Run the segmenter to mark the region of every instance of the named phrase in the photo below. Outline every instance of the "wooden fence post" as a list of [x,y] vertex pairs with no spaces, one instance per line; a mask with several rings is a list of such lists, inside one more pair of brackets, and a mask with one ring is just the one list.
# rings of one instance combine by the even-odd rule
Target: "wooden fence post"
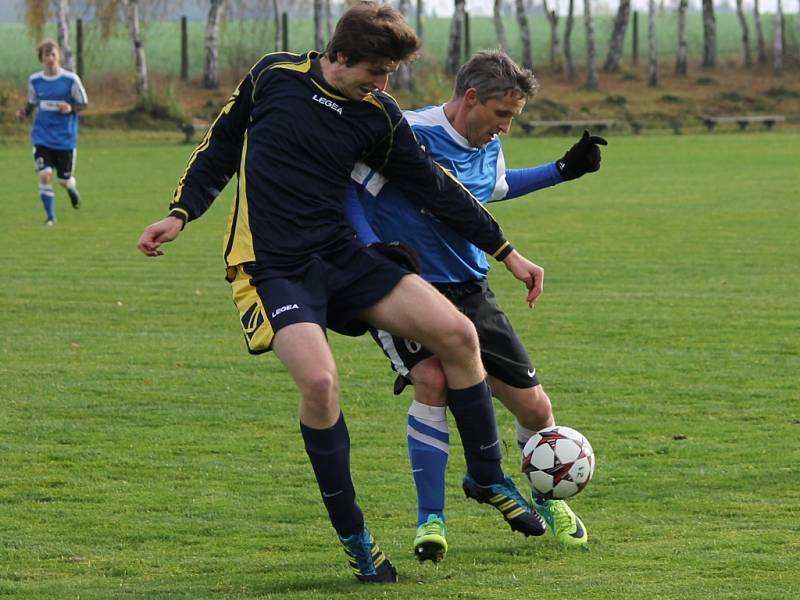
[[464,15],[464,63],[468,60],[471,54],[470,27],[470,23],[469,12],[465,10]]
[[634,11],[633,14],[632,42],[632,62],[634,66],[638,65],[638,11]]
[[76,72],[79,78],[84,79],[84,60],[83,37],[83,22],[81,18],[76,18]]
[[183,81],[187,81],[189,76],[188,73],[189,69],[188,60],[188,42],[187,19],[185,15],[181,17],[181,78]]
[[283,39],[282,41],[283,51],[289,51],[289,39],[288,16],[288,12],[283,12],[281,16],[282,20],[282,35]]

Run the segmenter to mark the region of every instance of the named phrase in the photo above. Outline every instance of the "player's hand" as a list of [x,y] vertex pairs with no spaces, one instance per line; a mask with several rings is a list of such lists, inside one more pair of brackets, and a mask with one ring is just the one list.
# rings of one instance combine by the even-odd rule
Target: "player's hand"
[[528,290],[527,298],[526,299],[531,308],[543,291],[543,284],[544,272],[543,268],[530,261],[513,249],[512,251],[503,261],[507,269],[511,272],[514,277],[523,282]]
[[420,274],[422,269],[421,261],[418,254],[414,248],[398,241],[380,242],[371,244],[367,247],[376,251],[395,263],[409,271],[416,274]]
[[137,246],[140,251],[147,256],[161,256],[163,253],[160,248],[161,244],[172,241],[178,237],[184,224],[182,220],[173,216],[167,216],[167,217],[146,227],[138,241]]
[[600,169],[601,159],[600,145],[606,146],[608,143],[603,137],[590,135],[589,130],[584,130],[583,134],[579,141],[572,146],[563,157],[556,162],[557,169],[565,181],[576,179],[590,172],[595,172]]
[[59,102],[58,104],[59,112],[62,114],[68,114],[72,112],[73,110],[72,105],[66,102]]

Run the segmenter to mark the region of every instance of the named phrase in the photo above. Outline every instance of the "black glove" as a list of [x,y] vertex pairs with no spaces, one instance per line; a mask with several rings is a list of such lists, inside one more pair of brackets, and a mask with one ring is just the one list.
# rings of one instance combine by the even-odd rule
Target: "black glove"
[[604,138],[590,135],[589,130],[584,130],[581,139],[570,148],[563,157],[556,162],[557,169],[565,181],[576,179],[589,172],[595,172],[599,170],[601,161],[601,155],[599,145],[607,145],[608,143]]
[[407,270],[413,273],[420,274],[422,266],[420,258],[414,248],[397,241],[390,242],[381,242],[370,244],[368,248],[373,249],[395,263]]

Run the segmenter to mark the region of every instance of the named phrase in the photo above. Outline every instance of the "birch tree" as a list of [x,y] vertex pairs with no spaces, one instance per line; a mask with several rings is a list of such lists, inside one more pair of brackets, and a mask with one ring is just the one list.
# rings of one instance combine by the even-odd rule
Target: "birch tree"
[[648,9],[648,85],[651,87],[656,87],[658,83],[657,43],[656,34],[656,5],[655,0],[649,0]]
[[767,63],[767,55],[759,6],[759,0],[754,0],[754,25],[756,33],[757,51],[757,63],[763,65]]
[[218,71],[219,39],[219,35],[222,17],[226,2],[226,0],[210,0],[204,46],[203,87],[207,89],[215,89],[219,86]]
[[778,0],[775,18],[774,44],[773,49],[773,72],[775,76],[781,76],[783,71],[784,53],[784,30],[785,24],[782,6],[782,0]]
[[455,0],[454,13],[451,21],[447,56],[446,60],[445,71],[448,75],[455,75],[461,65],[462,45],[462,34],[464,25],[465,13],[465,0]]
[[559,71],[561,66],[560,61],[560,43],[558,29],[558,23],[559,17],[555,8],[550,11],[547,0],[543,0],[543,9],[550,28],[550,65],[552,70]]
[[[399,66],[392,78],[393,85],[401,89],[409,90],[413,89],[413,73],[411,65],[408,63],[402,62]],[[410,8],[410,0],[399,0],[398,11],[407,19]]]
[[503,52],[508,53],[509,49],[507,38],[502,16],[502,10],[503,0],[494,0],[493,9],[493,19],[499,47]]
[[424,4],[424,0],[417,0],[416,5],[416,32],[417,36],[421,39],[423,38],[423,20]]
[[736,0],[736,10],[741,28],[742,34],[743,58],[744,66],[748,68],[752,67],[752,60],[749,42],[749,30],[743,8],[743,0]]
[[516,16],[520,31],[520,36],[522,48],[522,61],[524,68],[533,69],[533,64],[531,48],[530,34],[524,0],[515,0]]
[[136,92],[138,97],[142,97],[146,95],[148,91],[148,78],[144,45],[142,36],[140,15],[139,8],[139,0],[122,0],[122,5],[126,24],[132,44],[134,56],[136,74],[135,85]]
[[620,70],[623,57],[625,35],[630,17],[631,0],[621,0],[616,15],[609,45],[609,49],[607,57],[603,67],[603,72],[616,72]]
[[324,43],[323,34],[323,0],[313,0],[313,15],[314,37],[314,48],[322,52]]
[[591,0],[584,0],[584,20],[586,36],[587,68],[586,88],[591,89],[597,89],[599,83],[596,62],[596,56],[595,39],[591,9]]
[[677,50],[675,68],[675,73],[679,75],[686,75],[688,71],[688,52],[687,29],[687,18],[688,0],[680,0],[678,7],[677,24]]
[[566,74],[568,80],[573,81],[576,77],[576,71],[572,55],[571,42],[571,38],[574,22],[574,0],[568,0],[568,10],[565,23],[564,44],[563,48],[564,54]]
[[713,4],[713,0],[702,0],[703,32],[703,55],[702,66],[711,68],[716,66],[716,22]]
[[57,0],[56,7],[57,35],[57,42],[61,49],[63,57],[63,64],[66,69],[70,70],[74,70],[73,61],[73,54],[69,44],[69,0]]

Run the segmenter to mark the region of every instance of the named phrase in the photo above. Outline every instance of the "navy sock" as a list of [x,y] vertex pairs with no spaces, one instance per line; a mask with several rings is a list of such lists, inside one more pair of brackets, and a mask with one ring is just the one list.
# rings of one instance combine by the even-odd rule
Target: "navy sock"
[[332,525],[340,536],[347,537],[360,532],[364,525],[363,514],[355,500],[355,492],[350,473],[349,455],[350,445],[349,435],[342,413],[335,425],[326,429],[316,429],[300,424],[306,451],[309,457]]
[[447,389],[448,406],[455,420],[462,442],[468,472],[479,485],[489,485],[504,482],[504,477],[501,466],[501,453],[490,389],[485,380],[471,387],[457,390]]

